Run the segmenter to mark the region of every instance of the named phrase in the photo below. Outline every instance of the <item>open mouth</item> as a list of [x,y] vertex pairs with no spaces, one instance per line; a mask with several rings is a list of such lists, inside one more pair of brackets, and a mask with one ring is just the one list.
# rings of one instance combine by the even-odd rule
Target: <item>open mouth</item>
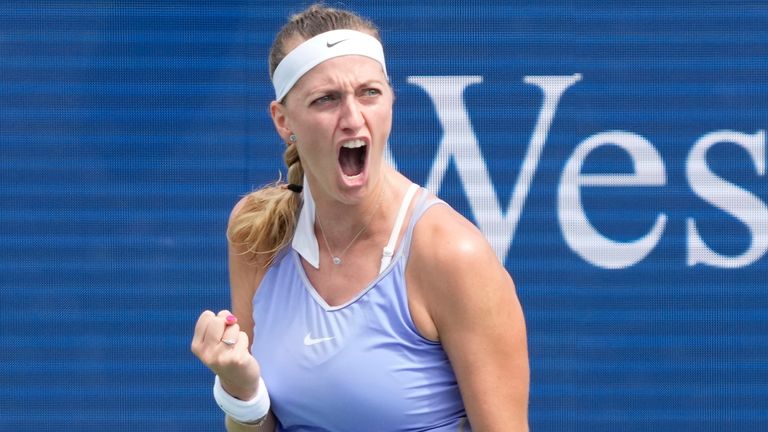
[[345,176],[352,177],[356,176],[362,173],[365,167],[367,152],[367,146],[364,141],[359,139],[345,142],[340,150],[338,160],[342,171]]

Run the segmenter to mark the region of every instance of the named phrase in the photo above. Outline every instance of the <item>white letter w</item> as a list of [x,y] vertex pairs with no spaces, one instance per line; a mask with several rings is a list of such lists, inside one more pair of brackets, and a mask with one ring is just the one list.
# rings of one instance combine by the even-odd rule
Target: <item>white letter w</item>
[[545,142],[559,101],[566,89],[582,78],[580,74],[569,76],[526,76],[524,82],[540,87],[544,94],[544,101],[519,174],[508,209],[503,214],[475,134],[470,123],[463,97],[464,91],[468,86],[482,82],[482,76],[408,76],[408,82],[424,89],[432,100],[444,132],[433,166],[425,186],[434,193],[438,191],[452,158],[479,228],[489,241],[499,259],[504,262],[510,248]]

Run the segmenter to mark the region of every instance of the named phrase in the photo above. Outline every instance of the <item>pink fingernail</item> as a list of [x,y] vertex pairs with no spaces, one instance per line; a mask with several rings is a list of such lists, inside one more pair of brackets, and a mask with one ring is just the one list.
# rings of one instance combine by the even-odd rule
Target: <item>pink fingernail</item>
[[237,317],[234,315],[228,315],[225,319],[226,324],[228,325],[232,325],[236,323],[237,321]]

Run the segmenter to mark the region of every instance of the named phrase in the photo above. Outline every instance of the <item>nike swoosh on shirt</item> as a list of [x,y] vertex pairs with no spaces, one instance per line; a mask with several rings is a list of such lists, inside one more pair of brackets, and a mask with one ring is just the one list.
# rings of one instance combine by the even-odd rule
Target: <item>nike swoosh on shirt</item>
[[331,337],[313,338],[311,337],[311,333],[307,333],[305,337],[303,342],[305,346],[311,346],[320,343],[328,341],[333,339],[336,337]]
[[329,49],[330,48],[338,44],[347,40],[349,39],[342,39],[338,41],[331,43],[329,40],[326,44]]

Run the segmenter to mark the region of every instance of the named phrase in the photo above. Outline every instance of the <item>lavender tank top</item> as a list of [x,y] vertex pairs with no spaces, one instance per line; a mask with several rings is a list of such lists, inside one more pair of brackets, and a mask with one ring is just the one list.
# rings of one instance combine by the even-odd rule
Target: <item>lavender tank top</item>
[[278,420],[278,431],[379,432],[413,431],[452,432],[470,430],[454,373],[441,344],[423,338],[417,331],[410,314],[406,292],[405,271],[414,225],[429,207],[443,201],[426,199],[427,193],[421,193],[401,244],[389,266],[357,296],[343,305],[329,306],[315,291],[302,267],[298,253],[289,247],[283,250],[266,273],[253,301],[254,337],[252,352],[258,361],[272,401],[272,409]]

